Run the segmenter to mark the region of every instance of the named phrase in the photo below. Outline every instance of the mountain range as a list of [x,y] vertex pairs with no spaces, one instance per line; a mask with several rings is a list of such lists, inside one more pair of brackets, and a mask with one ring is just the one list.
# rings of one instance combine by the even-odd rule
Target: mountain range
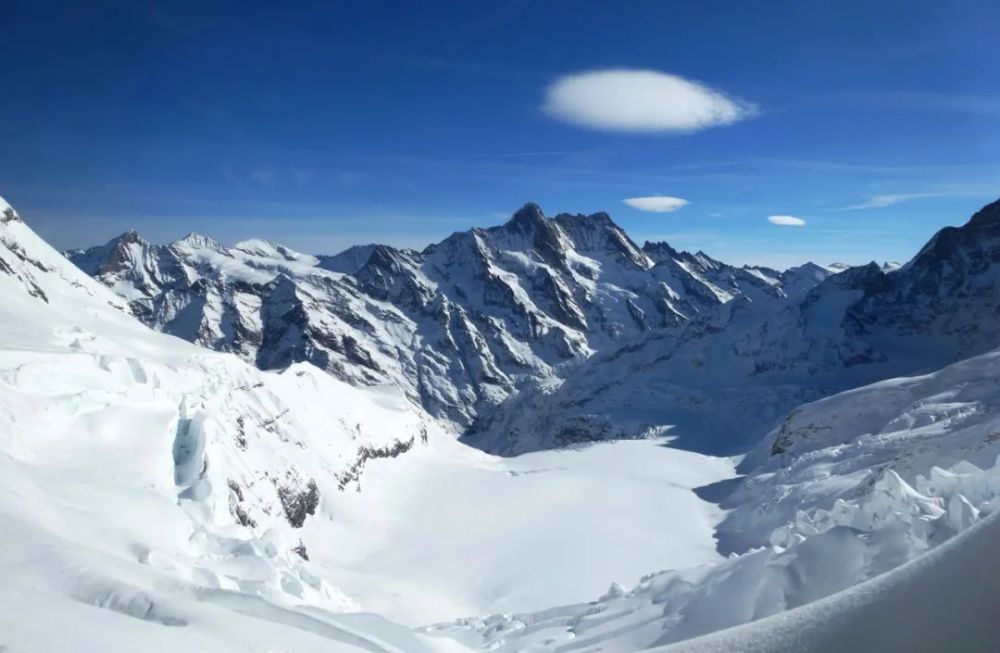
[[134,315],[153,328],[218,351],[233,352],[262,369],[281,369],[295,362],[310,362],[340,379],[358,385],[393,384],[433,415],[449,420],[461,429],[470,429],[524,388],[551,387],[597,353],[616,351],[650,334],[677,334],[689,323],[736,299],[759,305],[777,305],[803,294],[833,273],[812,263],[786,271],[730,266],[701,253],[678,252],[665,243],[636,244],[605,214],[544,216],[537,205],[527,204],[502,226],[457,233],[419,252],[380,245],[357,246],[334,256],[307,255],[264,241],[247,241],[228,247],[196,233],[168,245],[152,245],[131,231],[101,246],[66,253],[71,261],[123,297]]
[[66,253],[70,260],[126,299],[134,315],[151,327],[216,350],[233,352],[262,369],[282,369],[295,362],[309,362],[355,385],[393,384],[433,416],[449,420],[476,447],[506,455],[589,441],[665,434],[682,439],[684,446],[708,453],[737,453],[759,440],[787,411],[804,402],[884,378],[927,371],[992,348],[998,341],[998,326],[980,319],[999,310],[992,264],[998,261],[1000,207],[995,203],[978,212],[966,226],[941,230],[907,265],[877,264],[845,269],[808,263],[785,271],[728,265],[705,254],[679,251],[662,242],[638,245],[605,214],[544,216],[538,205],[526,204],[503,226],[459,232],[419,252],[380,245],[358,246],[331,257],[302,254],[272,243],[248,240],[229,247],[197,234],[167,245],[152,245],[131,231],[101,246]]

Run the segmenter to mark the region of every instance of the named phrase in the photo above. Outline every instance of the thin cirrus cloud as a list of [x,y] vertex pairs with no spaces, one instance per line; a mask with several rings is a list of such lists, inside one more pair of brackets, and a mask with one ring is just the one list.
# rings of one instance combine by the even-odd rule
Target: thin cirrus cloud
[[542,110],[551,117],[585,128],[606,131],[631,132],[690,133],[717,126],[729,125],[756,115],[759,111],[755,105],[702,84],[675,75],[649,70],[610,69],[590,71],[560,77],[547,88]]
[[634,197],[623,200],[624,204],[641,211],[660,213],[672,212],[689,204],[688,200],[680,198],[668,196],[656,195],[657,196]]
[[781,226],[802,227],[806,225],[806,220],[797,217],[785,215],[772,215],[767,218],[769,222],[775,225]]
[[904,194],[887,194],[874,196],[862,203],[844,207],[841,210],[847,211],[889,207],[900,203],[923,198],[948,196],[943,193],[906,193]]

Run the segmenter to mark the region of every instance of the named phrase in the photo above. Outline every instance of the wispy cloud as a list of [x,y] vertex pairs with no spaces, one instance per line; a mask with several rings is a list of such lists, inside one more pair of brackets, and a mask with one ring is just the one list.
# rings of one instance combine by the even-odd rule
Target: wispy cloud
[[608,131],[633,132],[693,132],[716,126],[727,125],[749,118],[759,112],[755,105],[693,81],[674,75],[648,70],[611,69],[591,71],[561,77],[548,87],[542,110],[552,117],[586,128]]
[[785,215],[772,215],[767,218],[769,222],[775,225],[782,226],[802,227],[806,225],[806,220],[797,217]]
[[903,193],[899,194],[888,194],[876,195],[861,203],[844,207],[838,210],[862,210],[889,207],[900,203],[922,198],[943,196],[939,193]]
[[624,204],[641,211],[661,213],[672,212],[689,204],[688,200],[675,197],[658,195],[656,196],[634,197],[623,200]]
[[916,200],[933,198],[992,197],[997,193],[993,187],[980,189],[975,187],[967,190],[955,190],[924,192],[885,194],[876,195],[861,203],[834,209],[840,211],[851,211],[883,208],[892,206],[902,203]]

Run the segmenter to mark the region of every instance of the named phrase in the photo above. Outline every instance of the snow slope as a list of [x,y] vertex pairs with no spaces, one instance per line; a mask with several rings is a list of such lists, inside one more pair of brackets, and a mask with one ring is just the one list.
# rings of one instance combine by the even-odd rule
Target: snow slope
[[821,506],[835,509],[824,521],[839,520],[845,525],[853,525],[850,514],[836,514],[840,501],[854,502],[888,469],[921,492],[941,493],[937,486],[949,484],[947,474],[932,475],[930,480],[920,481],[920,476],[929,474],[934,467],[969,466],[992,467],[1000,450],[1000,352],[995,351],[951,365],[931,374],[885,381],[835,395],[796,409],[746,457],[742,465],[748,476],[722,504],[733,508],[720,528],[723,550],[737,551],[767,543],[774,529],[788,523],[801,530],[812,527],[799,516]]

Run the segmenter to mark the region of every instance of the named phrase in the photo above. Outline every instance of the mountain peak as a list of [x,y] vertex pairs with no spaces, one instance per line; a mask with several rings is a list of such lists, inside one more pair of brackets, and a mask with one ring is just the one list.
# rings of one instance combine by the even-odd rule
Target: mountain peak
[[129,244],[133,243],[145,243],[145,240],[141,236],[137,230],[133,228],[130,228],[110,242],[115,243]]
[[1000,199],[999,199],[985,206],[975,213],[969,221],[966,226],[979,228],[989,226],[1000,226]]
[[640,249],[654,262],[660,262],[669,258],[676,258],[680,255],[678,251],[665,241],[659,241],[655,242],[646,240]]
[[233,247],[233,249],[249,255],[269,259],[273,259],[289,261],[298,261],[309,258],[300,253],[283,245],[261,239],[250,239],[238,242]]
[[588,215],[563,213],[556,216],[553,221],[567,234],[578,251],[589,254],[608,253],[621,260],[628,260],[631,264],[641,268],[649,268],[653,263],[615,222],[604,211]]
[[20,218],[16,211],[0,196],[0,223],[16,221],[20,221]]
[[587,219],[594,222],[597,222],[605,226],[618,228],[618,226],[612,219],[608,213],[601,211],[588,215]]
[[219,250],[224,249],[221,243],[210,237],[195,232],[191,232],[179,240],[174,242],[172,246],[184,246],[198,248],[206,248]]
[[608,213],[603,211],[590,214],[586,214],[561,213],[555,216],[554,220],[558,223],[564,226],[571,224],[575,224],[592,228],[599,227],[609,229],[621,230]]
[[825,276],[831,272],[826,268],[819,265],[812,261],[806,261],[805,263],[795,266],[793,266],[785,270],[786,273],[790,272],[813,273],[819,273]]
[[321,268],[332,271],[349,274],[356,274],[369,260],[373,252],[379,245],[373,243],[369,244],[352,246],[334,255],[320,255],[318,264]]
[[544,227],[547,222],[541,209],[536,203],[528,202],[515,212],[508,222],[504,226],[511,229],[527,234],[540,226]]

